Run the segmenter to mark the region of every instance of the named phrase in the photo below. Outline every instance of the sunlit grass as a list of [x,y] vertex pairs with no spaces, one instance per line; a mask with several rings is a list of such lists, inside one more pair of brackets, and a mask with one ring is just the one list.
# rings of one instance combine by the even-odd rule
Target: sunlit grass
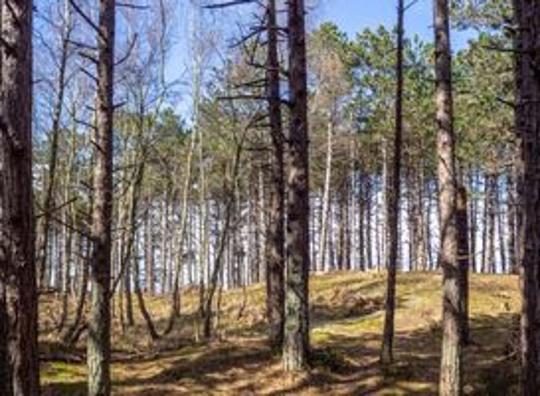
[[[311,340],[314,351],[314,367],[308,376],[289,376],[282,373],[279,356],[272,354],[265,345],[265,287],[261,284],[223,293],[220,315],[220,325],[216,332],[219,340],[208,343],[196,342],[196,313],[198,305],[198,290],[191,289],[182,294],[182,316],[174,333],[154,343],[149,338],[134,301],[137,325],[123,333],[116,319],[113,333],[114,361],[112,367],[115,394],[227,394],[242,393],[267,394],[287,392],[294,394],[357,394],[372,393],[384,395],[436,394],[440,343],[441,277],[435,273],[402,274],[398,275],[395,352],[396,363],[389,367],[379,367],[378,352],[384,316],[383,303],[386,281],[383,273],[346,273],[312,276],[310,280],[311,320]],[[511,359],[519,301],[517,277],[511,276],[471,275],[470,308],[473,345],[466,350],[466,394],[487,394],[493,385],[486,378],[497,376],[497,388],[511,395],[515,389],[517,364]],[[42,381],[45,386],[45,395],[84,394],[86,376],[84,363],[73,364],[54,361],[42,364]],[[158,297],[146,297],[147,304],[159,329],[163,329],[169,310],[169,300]],[[47,324],[53,322],[55,303],[49,299],[44,304]],[[55,333],[42,334],[42,341],[53,342]],[[81,340],[77,354],[83,355],[85,340]]]

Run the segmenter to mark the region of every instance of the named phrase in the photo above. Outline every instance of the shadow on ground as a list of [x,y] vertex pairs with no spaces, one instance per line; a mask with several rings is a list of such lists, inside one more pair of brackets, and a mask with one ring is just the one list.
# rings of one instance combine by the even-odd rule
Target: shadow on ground
[[[360,395],[380,394],[395,395],[436,395],[439,366],[440,330],[437,325],[411,332],[397,332],[395,342],[395,363],[388,367],[381,367],[378,362],[378,345],[381,339],[375,334],[367,333],[356,336],[332,335],[314,349],[312,355],[312,368],[308,375],[294,377],[281,374],[279,358],[273,355],[262,340],[235,340],[198,345],[146,359],[116,362],[114,366],[126,366],[115,372],[114,393],[124,395],[225,394],[263,394],[268,395],[305,394]],[[516,362],[509,358],[512,348],[512,332],[515,325],[515,316],[509,314],[496,317],[482,316],[471,321],[473,344],[467,347],[465,362],[465,394],[486,395],[513,395],[517,381],[515,370]],[[76,381],[71,383],[54,383],[45,385],[43,395],[85,395],[85,381]]]

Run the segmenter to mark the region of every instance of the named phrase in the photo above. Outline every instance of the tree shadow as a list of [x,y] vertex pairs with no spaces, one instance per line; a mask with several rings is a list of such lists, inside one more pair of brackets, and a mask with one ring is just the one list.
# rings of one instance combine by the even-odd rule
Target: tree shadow
[[[372,288],[380,287],[380,280],[372,280],[353,287],[353,291],[337,291],[321,297],[313,296],[311,308],[313,328],[329,325],[323,339],[315,341],[311,356],[311,369],[305,375],[289,375],[282,372],[280,358],[271,351],[262,336],[266,327],[264,321],[256,320],[241,331],[229,333],[229,341],[196,344],[178,341],[177,337],[184,329],[170,336],[179,346],[137,355],[115,354],[115,366],[124,371],[113,380],[114,394],[147,395],[211,394],[280,395],[312,394],[317,395],[437,395],[440,358],[441,330],[439,321],[419,322],[418,328],[407,332],[397,329],[394,342],[394,364],[382,367],[378,361],[381,338],[379,329],[368,331],[365,327],[348,335],[345,331],[334,332],[332,326],[343,322],[360,323],[363,319],[382,312],[382,296],[369,294]],[[464,349],[464,382],[466,395],[516,395],[518,379],[516,356],[517,315],[509,312],[493,316],[485,315],[473,317],[470,321],[472,343]],[[57,383],[44,386],[43,394],[47,396],[85,394],[86,386],[84,381],[69,383]],[[407,302],[409,292],[402,294],[397,302],[399,311]],[[422,312],[411,312],[411,321],[420,319]],[[406,282],[417,283],[418,279],[400,279],[400,286]],[[245,337],[245,334],[257,334],[257,337]]]

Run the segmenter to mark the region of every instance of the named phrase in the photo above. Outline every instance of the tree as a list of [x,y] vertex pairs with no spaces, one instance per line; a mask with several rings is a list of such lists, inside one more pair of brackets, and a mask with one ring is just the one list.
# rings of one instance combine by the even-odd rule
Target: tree
[[93,184],[94,191],[94,203],[91,232],[93,247],[91,262],[90,280],[92,287],[90,313],[88,324],[87,353],[88,375],[88,395],[109,395],[111,391],[110,374],[110,329],[111,325],[110,308],[111,254],[111,232],[113,193],[113,118],[114,106],[113,102],[114,68],[115,10],[115,0],[99,0],[99,24],[97,33],[98,51],[97,77],[96,115],[95,164]]
[[521,359],[521,394],[529,396],[537,394],[540,387],[540,376],[538,370],[540,351],[539,339],[540,331],[538,320],[538,301],[540,284],[538,278],[540,263],[538,252],[540,248],[540,230],[538,226],[540,219],[540,209],[538,204],[540,157],[538,153],[540,146],[540,78],[536,66],[540,60],[540,5],[533,1],[514,0],[515,21],[517,26],[515,40],[515,79],[516,99],[515,126],[520,142],[520,159],[517,164],[518,174],[518,195],[522,220],[520,225],[522,229],[518,248],[519,252],[522,298],[520,355]]
[[305,25],[304,0],[291,0],[288,5],[289,61],[290,120],[289,141],[287,153],[287,169],[286,173],[287,189],[286,210],[287,214],[286,249],[286,279],[285,318],[283,354],[283,363],[286,371],[296,371],[305,369],[308,363],[309,347],[308,279],[310,266],[309,243],[309,170],[308,147],[307,92]]
[[391,181],[389,182],[388,208],[389,246],[387,260],[387,287],[385,299],[385,317],[383,339],[381,350],[381,361],[384,363],[390,363],[393,359],[392,347],[393,349],[395,301],[396,276],[398,253],[398,235],[399,209],[401,166],[402,135],[403,129],[403,113],[402,109],[403,95],[403,46],[404,24],[404,15],[405,9],[403,0],[398,0],[397,48],[396,57],[396,73],[397,77],[395,109],[395,126],[393,168]]
[[[5,354],[0,359],[0,371],[8,383],[0,385],[0,390],[8,395],[39,395],[39,370],[37,336],[37,297],[34,253],[34,220],[32,190],[32,15],[33,5],[31,0],[17,1],[6,0],[1,2],[2,38],[0,65],[2,65],[1,81],[0,118],[2,122],[0,134],[0,302],[0,319],[4,332],[8,333],[9,367],[6,371]],[[6,350],[6,345],[2,342],[2,349]]]
[[450,36],[449,29],[449,9],[447,0],[434,0],[435,58],[436,86],[436,100],[437,110],[436,119],[438,131],[437,144],[438,163],[437,169],[439,188],[440,232],[440,241],[439,263],[443,271],[443,313],[442,323],[443,335],[439,391],[441,395],[460,395],[462,391],[462,336],[461,325],[464,293],[462,288],[463,284],[460,279],[461,273],[458,259],[457,206],[457,183],[455,157],[455,140],[453,126],[453,111]]
[[269,219],[267,251],[267,275],[266,279],[267,291],[267,312],[269,323],[269,340],[272,348],[281,348],[283,343],[284,319],[284,294],[285,290],[284,279],[285,262],[284,241],[285,212],[284,200],[285,196],[284,173],[284,141],[281,106],[280,81],[280,65],[278,55],[278,32],[276,4],[275,0],[268,0],[267,9],[267,36],[268,34],[266,76],[270,130],[272,145],[271,193],[271,208],[269,212]]

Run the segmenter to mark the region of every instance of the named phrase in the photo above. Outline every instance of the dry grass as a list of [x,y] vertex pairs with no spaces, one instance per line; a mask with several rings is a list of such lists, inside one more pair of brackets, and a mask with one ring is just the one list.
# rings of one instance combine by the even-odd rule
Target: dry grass
[[[396,395],[437,394],[437,386],[440,334],[439,324],[441,300],[439,275],[422,273],[400,275],[398,279],[398,311],[396,317],[395,364],[390,367],[382,367],[377,363],[383,316],[382,308],[385,280],[381,274],[336,273],[311,278],[313,366],[308,374],[300,376],[285,375],[281,370],[279,357],[272,355],[264,341],[264,288],[260,285],[224,293],[217,340],[210,343],[195,342],[194,312],[198,294],[193,290],[182,294],[183,314],[174,333],[154,343],[149,340],[141,317],[136,316],[137,325],[123,333],[119,325],[115,323],[113,373],[114,393],[118,395],[281,395],[285,394],[304,395]],[[517,278],[510,276],[473,275],[471,281],[471,323],[473,344],[466,351],[466,394],[491,395],[506,395],[515,393],[516,377],[516,363],[512,357],[519,300]],[[45,395],[85,395],[85,368],[83,363],[66,363],[58,361],[45,361],[42,366],[42,379]],[[50,353],[55,347],[55,332],[45,330],[53,326],[57,304],[49,298],[42,305],[42,349]],[[164,328],[169,302],[158,298],[148,298],[148,304],[159,328]],[[83,357],[82,343],[74,354]]]

